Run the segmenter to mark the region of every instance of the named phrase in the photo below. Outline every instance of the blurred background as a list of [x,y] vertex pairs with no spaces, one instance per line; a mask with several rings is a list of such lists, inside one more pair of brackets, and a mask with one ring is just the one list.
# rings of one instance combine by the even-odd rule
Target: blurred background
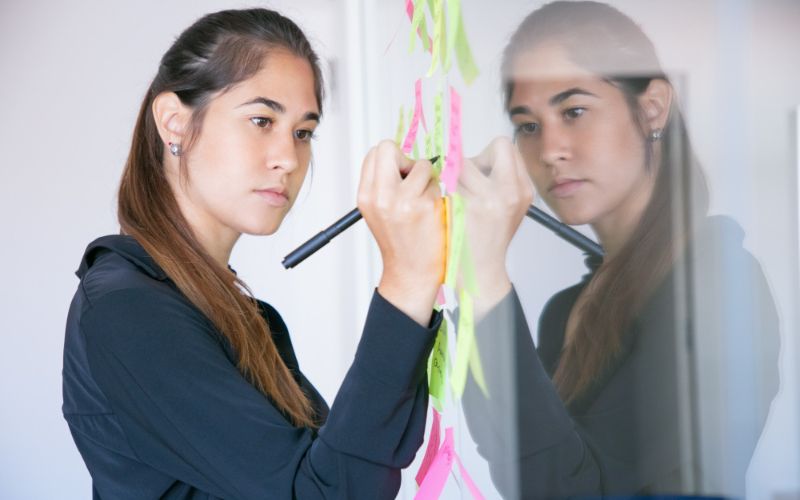
[[[248,2],[213,0],[158,2],[4,0],[0,6],[0,225],[3,232],[0,259],[6,265],[0,299],[4,326],[0,368],[0,499],[89,498],[91,481],[61,415],[61,360],[66,312],[78,282],[74,274],[86,245],[96,237],[116,232],[115,195],[139,104],[165,50],[183,29],[205,13],[228,8],[259,6],[275,8],[296,21],[306,31],[323,60],[327,85],[325,114],[314,149],[313,171],[295,207],[276,236],[262,238],[242,237],[231,263],[256,294],[279,309],[289,327],[302,369],[330,403],[353,357],[369,299],[381,273],[377,251],[364,224],[360,224],[295,269],[285,271],[279,263],[286,253],[354,207],[361,160],[371,144],[394,136],[399,106],[413,106],[413,82],[427,71],[430,58],[419,51],[408,54],[409,23],[402,0],[324,0]],[[732,215],[746,231],[745,247],[760,261],[778,310],[781,334],[780,387],[747,474],[747,499],[800,499],[800,367],[798,267],[800,130],[800,3],[795,0],[618,0],[609,2],[636,20],[653,41],[668,72],[680,82],[681,101],[692,140],[710,184],[712,213]],[[445,82],[462,94],[464,155],[476,155],[492,137],[512,133],[503,112],[498,72],[501,50],[521,18],[544,2],[462,0],[464,22],[481,75],[468,87],[457,72],[422,82],[430,121],[433,93]],[[576,282],[585,271],[581,254],[529,220],[524,222],[510,252],[510,271],[534,332],[540,309],[553,293]],[[460,455],[487,498],[496,497],[484,463],[474,450],[460,415],[453,415]],[[406,474],[399,498],[412,498],[419,458]],[[450,480],[442,498],[470,498]]]

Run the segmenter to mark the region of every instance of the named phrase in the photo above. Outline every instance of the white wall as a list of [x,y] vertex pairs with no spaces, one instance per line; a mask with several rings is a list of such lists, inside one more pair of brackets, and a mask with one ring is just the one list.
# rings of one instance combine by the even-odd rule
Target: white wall
[[[250,4],[217,0],[165,3],[151,0],[113,3],[93,0],[65,3],[20,0],[0,3],[0,218],[4,235],[0,256],[6,264],[0,302],[6,325],[0,357],[0,498],[87,498],[90,490],[89,478],[61,416],[61,352],[67,307],[78,281],[73,275],[85,245],[98,235],[116,232],[114,196],[138,106],[161,55],[178,33],[203,13]],[[651,35],[668,70],[688,76],[687,114],[691,133],[712,186],[714,212],[734,214],[747,230],[747,246],[761,260],[778,304],[782,329],[781,388],[749,476],[752,498],[773,498],[775,494],[800,491],[798,444],[798,353],[797,178],[791,110],[800,104],[800,66],[796,62],[800,46],[800,12],[797,1],[620,1],[611,2],[630,14]],[[277,235],[269,238],[244,238],[234,254],[233,265],[259,296],[277,306],[289,324],[303,369],[330,402],[350,361],[379,267],[363,223],[293,271],[284,271],[279,262],[289,250],[354,206],[357,172],[367,145],[394,134],[398,106],[412,104],[413,81],[427,69],[426,59],[406,55],[409,25],[400,1],[341,0],[267,2],[297,20],[335,71],[315,152],[314,182]],[[464,0],[463,14],[482,77],[468,90],[454,71],[451,82],[463,91],[465,155],[475,154],[494,135],[510,131],[501,110],[497,76],[500,49],[519,20],[540,2]],[[540,227],[527,220],[512,248],[511,269],[530,318],[536,318],[544,300],[583,273],[581,257]],[[414,491],[408,476],[400,497],[411,498]]]

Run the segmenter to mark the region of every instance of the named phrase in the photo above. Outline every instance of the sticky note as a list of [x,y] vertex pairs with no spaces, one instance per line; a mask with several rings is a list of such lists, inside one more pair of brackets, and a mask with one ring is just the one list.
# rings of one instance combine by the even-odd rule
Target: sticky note
[[[443,113],[442,109],[443,105],[442,101],[443,101],[442,93],[440,92],[436,94],[434,101],[434,124],[433,135],[434,155],[441,156],[444,152],[444,132]],[[441,157],[438,162],[440,165],[444,165],[444,161]]]
[[453,433],[452,427],[448,427],[445,431],[445,438],[430,466],[425,476],[415,497],[415,500],[435,500],[439,498],[452,468],[455,457]]
[[[445,232],[445,244],[444,253],[445,273],[445,277],[449,271],[450,265],[451,230],[451,205],[450,198],[444,196],[443,201],[444,222]],[[440,286],[440,292],[443,290]]]
[[443,64],[445,72],[449,72],[452,61],[452,54],[455,49],[456,40],[460,18],[461,4],[460,0],[447,0],[448,9],[447,18],[447,30],[445,55]]
[[[467,232],[468,228],[465,227],[463,239],[464,239],[464,246],[461,257],[461,268],[462,284],[472,296],[476,296],[478,293],[478,288],[474,265],[472,258]],[[462,210],[466,211],[466,200],[464,200]]]
[[484,500],[485,497],[482,494],[463,465],[457,453],[456,452],[455,457],[456,463],[458,464],[462,479],[467,488],[470,492],[474,500]]
[[457,187],[458,179],[461,173],[462,165],[461,126],[461,103],[459,94],[451,86],[450,91],[450,125],[448,151],[446,157],[445,167],[442,172],[441,179],[444,184],[448,193],[454,193]]
[[396,130],[395,139],[396,144],[400,145],[403,137],[403,132],[405,129],[405,120],[404,109],[402,105],[401,105],[399,113],[399,117],[397,126]]
[[460,263],[465,240],[465,215],[463,207],[463,199],[460,194],[454,193],[445,199],[449,199],[448,208],[449,219],[447,222],[449,231],[446,243],[447,258],[446,262],[445,285],[453,289],[455,288]]
[[421,27],[421,23],[424,19],[424,9],[419,8],[422,4],[423,0],[417,0],[412,3],[411,0],[407,0],[406,4],[407,10],[411,19],[411,29],[409,45],[409,53],[413,52],[416,45],[416,40],[420,35]]
[[415,143],[418,128],[420,120],[423,116],[421,79],[417,79],[415,83],[415,104],[413,114],[410,122],[410,126],[402,146],[402,150],[406,154],[410,153]]
[[433,37],[432,54],[432,59],[431,64],[427,73],[428,78],[433,75],[433,74],[439,66],[442,55],[442,48],[445,25],[445,21],[443,9],[443,0],[433,0],[432,10],[433,26],[434,33]]
[[448,348],[447,347],[447,322],[443,319],[435,340],[431,355],[431,362],[429,370],[429,392],[434,404],[438,410],[442,411],[442,405],[445,399],[445,390]]
[[[489,393],[481,363],[479,351],[477,344],[473,340],[473,345],[469,354],[469,368],[476,383],[481,390],[486,399],[490,399]],[[474,339],[474,326],[473,331],[469,333]]]
[[456,346],[456,353],[451,376],[451,384],[455,397],[459,400],[463,394],[466,383],[467,373],[471,351],[474,347],[474,331],[472,299],[467,291],[462,289],[459,295],[459,313]]
[[419,470],[415,477],[417,485],[421,485],[438,451],[440,444],[440,415],[436,409],[432,409],[433,418],[426,451]]
[[455,49],[456,57],[461,75],[465,82],[469,85],[475,80],[479,72],[476,65],[469,45],[461,16],[459,15],[457,32],[455,42]]
[[[430,134],[426,134],[424,142],[425,146],[425,157],[429,159],[433,157],[434,156],[432,148],[432,135]],[[435,171],[437,165],[433,165]]]
[[423,0],[418,0],[414,2],[411,0],[406,0],[406,11],[410,20],[412,21],[412,25],[410,47],[410,53],[414,48],[417,35],[422,40],[424,49],[430,53],[432,42],[428,34],[425,20]]

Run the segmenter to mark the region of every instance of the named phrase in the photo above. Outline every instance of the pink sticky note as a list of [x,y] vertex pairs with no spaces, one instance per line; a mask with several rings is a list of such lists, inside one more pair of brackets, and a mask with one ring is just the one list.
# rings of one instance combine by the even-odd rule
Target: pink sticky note
[[415,478],[418,485],[421,485],[435,457],[440,444],[440,415],[435,408],[431,408],[433,415],[433,420],[429,437],[428,445],[420,468]]
[[404,140],[402,149],[404,154],[408,154],[412,151],[414,143],[416,139],[417,132],[420,119],[424,121],[424,117],[422,107],[421,84],[421,79],[418,79],[415,83],[415,105],[414,112],[411,124]]
[[444,182],[447,193],[453,193],[456,191],[458,180],[462,167],[461,123],[461,106],[460,97],[456,91],[451,86],[450,93],[450,124],[448,149],[445,166],[439,178]]
[[464,466],[461,461],[457,454],[455,454],[455,459],[459,467],[462,479],[475,500],[485,500],[484,496],[482,495]]
[[433,461],[415,497],[415,500],[433,500],[438,499],[449,475],[452,468],[455,456],[454,446],[453,431],[452,427],[448,427],[445,431],[445,438],[440,449]]

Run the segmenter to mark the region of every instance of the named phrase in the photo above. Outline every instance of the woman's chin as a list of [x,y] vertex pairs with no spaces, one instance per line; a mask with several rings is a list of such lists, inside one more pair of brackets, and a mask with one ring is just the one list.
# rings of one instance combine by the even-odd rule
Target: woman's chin
[[262,223],[258,223],[247,225],[246,227],[242,228],[241,233],[253,236],[268,236],[273,234],[277,232],[281,225],[282,221],[272,222],[268,224]]

